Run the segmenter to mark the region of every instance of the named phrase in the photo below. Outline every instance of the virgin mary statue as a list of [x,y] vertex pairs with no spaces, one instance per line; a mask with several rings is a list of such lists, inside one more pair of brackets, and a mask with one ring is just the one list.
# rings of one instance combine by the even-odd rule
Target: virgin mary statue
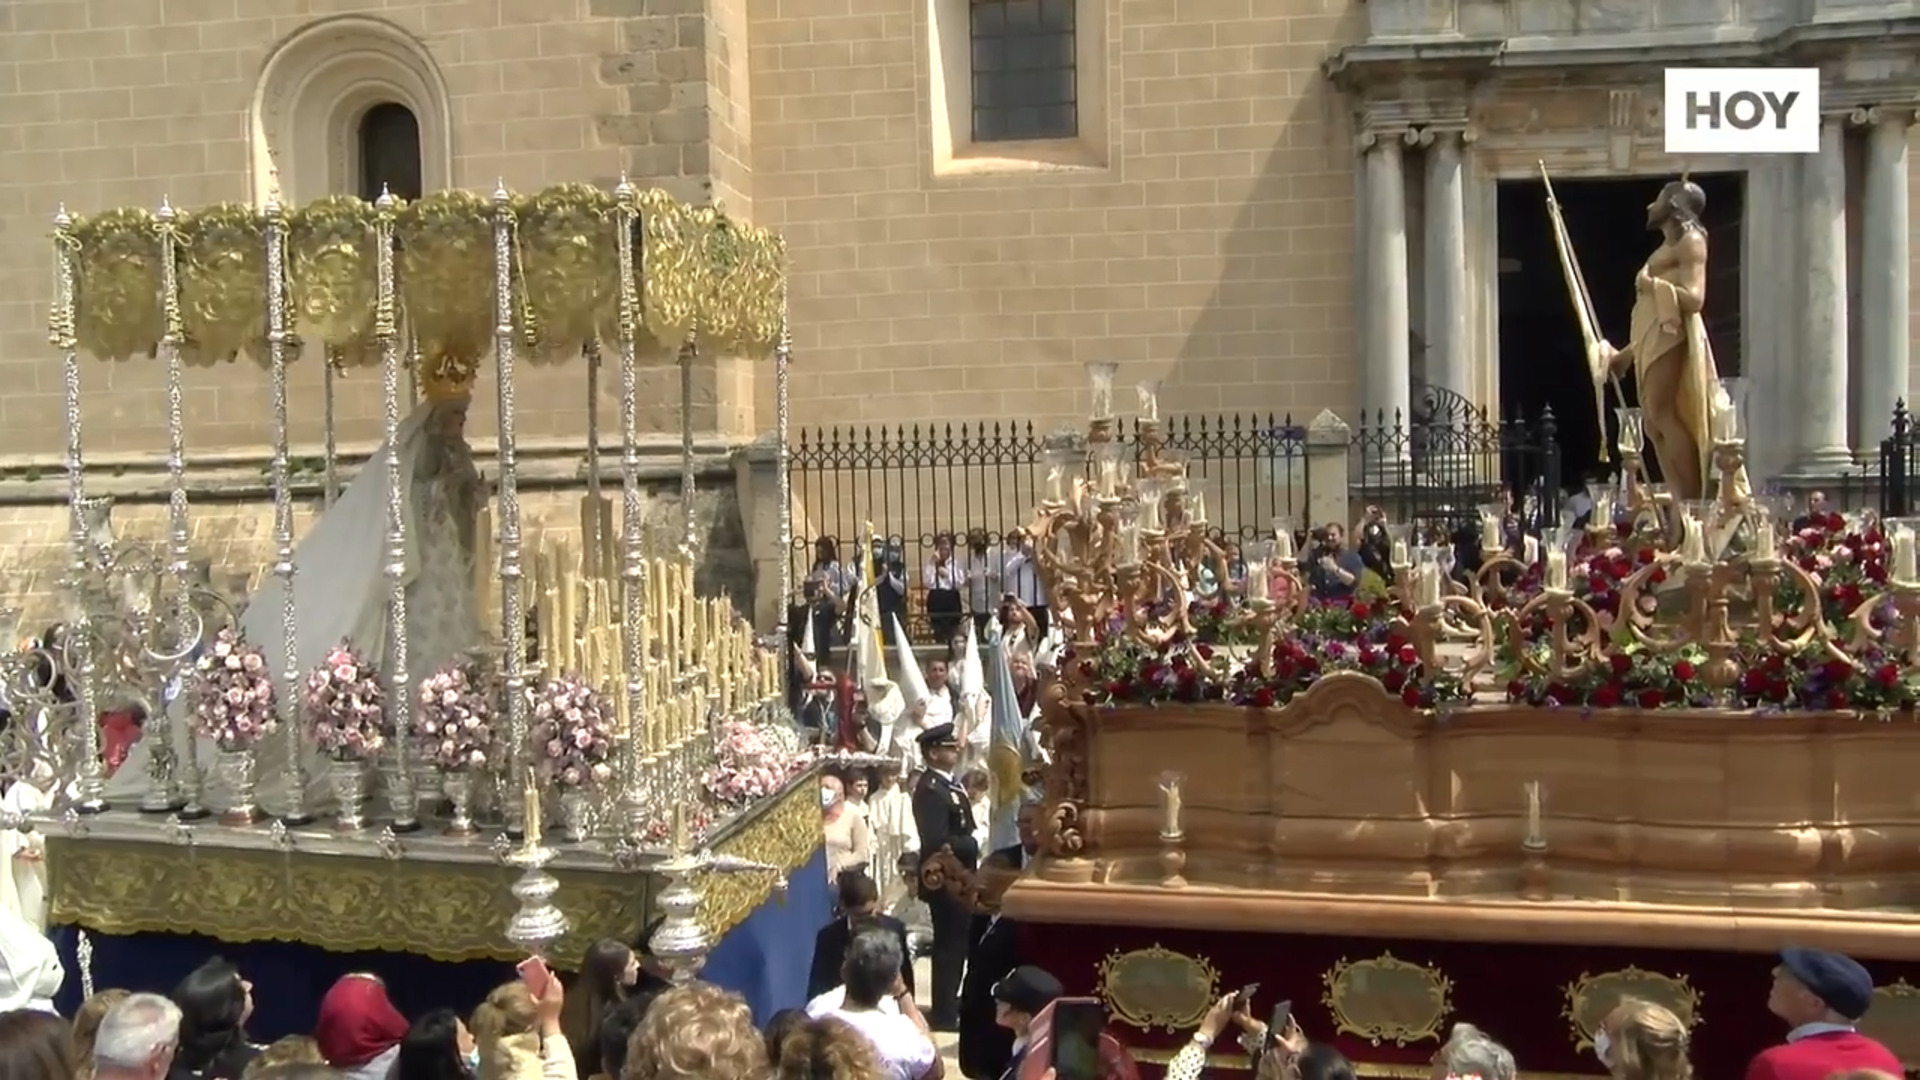
[[[422,378],[425,400],[400,425],[394,442],[381,448],[296,547],[294,579],[297,676],[302,679],[344,640],[390,671],[389,581],[386,575],[388,462],[397,461],[404,481],[401,504],[407,535],[404,569],[409,676],[413,683],[485,640],[473,584],[478,518],[487,494],[464,434],[472,382],[437,382]],[[239,622],[246,641],[260,648],[274,674],[281,675],[285,654],[283,579],[270,574],[247,600]],[[287,808],[287,739],[283,730],[257,748],[258,800],[272,814]],[[108,795],[122,799],[139,796],[147,784],[145,746],[136,746],[113,778]],[[308,810],[325,810],[331,803],[327,759],[305,742]],[[300,689],[281,685],[282,718],[297,716]],[[200,760],[205,766],[215,760],[212,740],[201,739]],[[415,686],[403,688],[410,705]],[[168,712],[185,715],[178,701]]]

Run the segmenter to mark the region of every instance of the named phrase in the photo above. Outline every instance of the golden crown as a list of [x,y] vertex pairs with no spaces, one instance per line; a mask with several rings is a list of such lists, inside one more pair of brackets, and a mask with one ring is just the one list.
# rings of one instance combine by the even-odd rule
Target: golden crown
[[478,372],[478,361],[471,358],[445,356],[435,359],[422,359],[416,375],[421,394],[428,401],[447,401],[470,397]]

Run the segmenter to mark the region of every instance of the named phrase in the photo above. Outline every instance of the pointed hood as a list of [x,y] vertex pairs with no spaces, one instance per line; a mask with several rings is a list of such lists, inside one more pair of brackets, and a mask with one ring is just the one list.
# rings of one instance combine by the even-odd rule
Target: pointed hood
[[958,674],[958,685],[962,701],[967,701],[984,695],[989,692],[982,660],[979,636],[971,619],[965,621],[967,636],[966,646]]
[[896,663],[899,668],[899,682],[904,698],[904,705],[910,709],[916,704],[929,700],[932,695],[903,628],[896,615],[890,616],[896,650]]
[[792,645],[794,669],[803,683],[811,684],[818,676],[819,672],[815,658],[817,651],[814,630],[814,620],[812,610],[806,610],[802,616],[804,627],[802,638],[799,643]]
[[1064,629],[1055,622],[1041,642],[1037,643],[1034,652],[1034,659],[1037,668],[1055,669],[1059,660],[1067,644]]

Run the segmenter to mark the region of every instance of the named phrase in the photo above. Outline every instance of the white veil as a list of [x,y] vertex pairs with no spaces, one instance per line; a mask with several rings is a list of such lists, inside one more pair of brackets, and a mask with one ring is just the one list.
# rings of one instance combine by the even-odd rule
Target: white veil
[[[296,679],[301,679],[343,640],[351,640],[363,655],[386,663],[388,582],[384,576],[387,522],[388,460],[394,448],[383,445],[296,547],[294,563]],[[268,574],[248,600],[239,620],[246,642],[259,648],[275,677],[282,676],[285,657],[283,580]],[[465,406],[465,402],[424,402],[399,425],[396,444],[403,483],[402,506],[410,539],[419,538],[419,513],[413,493],[414,480],[440,409]],[[257,754],[257,798],[263,810],[275,814],[287,808],[286,733],[284,727],[260,745]],[[109,798],[136,800],[146,789],[148,755],[142,737],[110,782]],[[307,744],[308,810],[322,810],[332,804],[325,756]],[[199,757],[212,789],[216,784],[214,743],[202,737]],[[280,685],[282,719],[298,714],[298,688]],[[404,578],[410,583],[420,571],[419,545],[408,543]],[[186,704],[178,698],[168,708],[170,724],[185,717]],[[430,669],[409,663],[415,678]]]

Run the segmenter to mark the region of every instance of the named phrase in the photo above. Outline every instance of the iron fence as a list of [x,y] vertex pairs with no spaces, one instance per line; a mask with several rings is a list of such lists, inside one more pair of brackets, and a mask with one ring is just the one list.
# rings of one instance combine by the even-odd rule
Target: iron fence
[[[891,546],[908,582],[908,636],[923,641],[929,632],[921,596],[921,573],[940,534],[980,537],[996,550],[1010,531],[1030,525],[1046,481],[1042,456],[1047,447],[1073,435],[1042,432],[1030,421],[801,429],[790,454],[790,472],[798,515],[791,557],[796,581],[806,581],[818,540],[832,539],[841,560],[850,560],[867,524]],[[1216,534],[1233,542],[1270,534],[1274,516],[1306,514],[1308,502],[1305,429],[1286,415],[1173,416],[1160,424],[1165,446],[1187,452],[1191,487],[1204,493]],[[1122,420],[1117,438],[1139,450],[1138,423]]]
[[1448,533],[1477,521],[1478,506],[1503,500],[1519,508],[1531,526],[1557,519],[1562,489],[1562,458],[1557,424],[1550,408],[1531,422],[1518,418],[1496,421],[1488,411],[1451,392],[1435,388],[1426,391],[1409,416],[1382,411],[1363,416],[1353,432],[1352,487],[1356,501],[1381,509],[1388,520],[1410,521],[1427,529]]
[[1920,436],[1905,400],[1901,399],[1895,403],[1889,435],[1879,444],[1878,477],[1881,492],[1880,507],[1882,517],[1904,517],[1913,515],[1916,493],[1920,486],[1920,454],[1916,454],[1916,437]]

